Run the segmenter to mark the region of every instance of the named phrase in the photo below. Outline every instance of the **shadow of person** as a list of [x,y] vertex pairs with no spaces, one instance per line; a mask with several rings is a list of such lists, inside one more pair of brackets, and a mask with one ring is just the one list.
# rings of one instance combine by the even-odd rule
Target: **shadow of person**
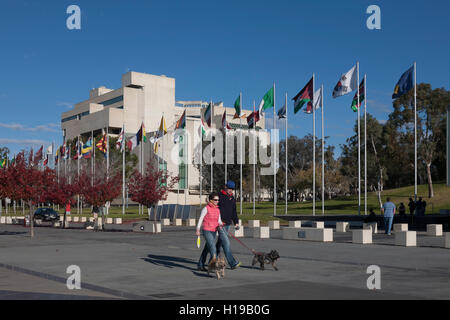
[[154,255],[150,254],[145,258],[141,258],[145,261],[153,264],[159,266],[163,266],[169,268],[182,268],[193,271],[195,271],[198,269],[195,267],[190,267],[185,264],[197,266],[196,265],[197,263],[193,260],[180,257],[167,256],[161,255]]

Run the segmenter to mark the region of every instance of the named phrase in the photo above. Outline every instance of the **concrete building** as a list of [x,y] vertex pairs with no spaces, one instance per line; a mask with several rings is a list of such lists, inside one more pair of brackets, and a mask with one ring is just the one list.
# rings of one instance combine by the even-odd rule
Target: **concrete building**
[[[62,113],[61,122],[64,139],[71,139],[81,136],[86,139],[93,133],[95,137],[105,131],[111,136],[118,136],[124,124],[127,137],[135,135],[143,122],[147,133],[147,143],[144,143],[144,163],[148,162],[154,155],[154,147],[149,138],[158,130],[162,115],[165,119],[168,132],[159,142],[159,147],[157,153],[160,168],[165,168],[173,175],[180,175],[181,179],[175,189],[170,191],[167,203],[176,203],[199,204],[199,171],[193,162],[195,158],[199,159],[201,110],[209,105],[207,101],[177,101],[175,97],[175,79],[161,75],[160,76],[135,72],[128,72],[122,76],[122,87],[114,90],[103,87],[95,88],[90,91],[89,99],[76,104],[72,110]],[[246,119],[233,119],[235,112],[234,108],[225,107],[222,103],[214,103],[212,109],[211,128],[219,130],[222,126],[222,116],[225,111],[227,120],[233,129],[231,135],[239,135],[239,128],[248,135],[248,128]],[[186,109],[186,138],[182,144],[174,142],[174,130],[176,122]],[[264,117],[256,124],[259,132],[264,132]],[[180,151],[188,145],[189,155]],[[178,155],[185,163],[175,163]],[[139,155],[139,147],[132,151]],[[248,116],[251,110],[243,110]],[[210,190],[204,190],[205,196]]]

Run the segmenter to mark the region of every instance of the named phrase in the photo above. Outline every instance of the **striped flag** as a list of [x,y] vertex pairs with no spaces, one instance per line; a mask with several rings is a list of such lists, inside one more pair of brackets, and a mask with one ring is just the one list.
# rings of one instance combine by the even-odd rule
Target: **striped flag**
[[223,128],[226,133],[227,131],[232,129],[227,120],[226,119],[226,111],[224,111],[222,119],[222,128]]

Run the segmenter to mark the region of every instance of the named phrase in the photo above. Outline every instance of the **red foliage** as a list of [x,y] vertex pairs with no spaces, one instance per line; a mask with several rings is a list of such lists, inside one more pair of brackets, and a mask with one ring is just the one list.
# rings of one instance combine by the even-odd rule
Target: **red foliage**
[[77,193],[77,189],[76,185],[68,183],[66,177],[60,177],[59,182],[57,178],[48,188],[48,193],[47,197],[49,202],[63,206],[70,202],[71,205],[75,205],[76,202],[73,196]]
[[76,182],[77,186],[77,192],[84,197],[85,201],[89,204],[93,206],[104,206],[108,201],[112,201],[120,195],[122,191],[122,178],[120,173],[108,178],[105,176],[96,177],[92,186],[92,176],[86,172],[82,172]]
[[[168,190],[174,186],[179,181],[179,177],[172,177],[165,171],[155,170],[154,166],[149,162],[146,169],[145,175],[140,174],[136,169],[134,172],[129,183],[129,188],[132,200],[146,206],[148,208],[158,203],[158,201],[167,199]],[[163,185],[167,183],[167,186]]]

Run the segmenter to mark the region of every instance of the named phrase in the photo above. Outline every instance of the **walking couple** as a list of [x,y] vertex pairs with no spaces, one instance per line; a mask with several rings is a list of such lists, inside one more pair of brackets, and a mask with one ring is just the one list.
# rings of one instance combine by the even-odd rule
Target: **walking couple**
[[[200,229],[205,239],[205,245],[198,263],[198,270],[207,271],[205,267],[206,259],[209,252],[210,260],[217,257],[220,253],[220,247],[222,247],[226,258],[232,270],[238,267],[242,264],[234,258],[231,252],[230,241],[228,234],[231,224],[234,224],[236,229],[239,229],[239,223],[236,211],[236,201],[233,195],[233,191],[235,188],[235,183],[232,181],[228,181],[224,189],[219,194],[214,192],[209,195],[209,202],[203,209],[197,225],[196,235],[200,237]],[[219,236],[216,244],[216,232]]]

